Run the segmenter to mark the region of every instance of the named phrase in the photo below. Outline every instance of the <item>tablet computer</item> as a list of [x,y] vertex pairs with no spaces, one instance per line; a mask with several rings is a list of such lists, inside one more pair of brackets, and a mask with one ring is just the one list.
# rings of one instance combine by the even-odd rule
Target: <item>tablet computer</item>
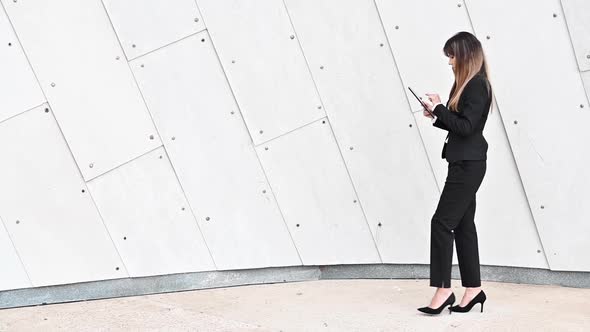
[[414,92],[411,88],[411,87],[408,86],[408,88],[415,97],[420,103],[427,112],[429,112],[430,115],[434,117],[435,116],[432,111],[428,110],[427,106],[424,103]]

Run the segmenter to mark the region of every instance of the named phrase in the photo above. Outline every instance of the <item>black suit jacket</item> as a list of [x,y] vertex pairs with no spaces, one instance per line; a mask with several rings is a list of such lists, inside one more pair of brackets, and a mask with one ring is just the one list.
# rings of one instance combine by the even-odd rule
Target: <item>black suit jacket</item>
[[[451,111],[445,106],[441,104],[437,105],[433,111],[437,118],[433,125],[449,132],[447,136],[448,142],[444,143],[441,157],[449,162],[460,160],[486,160],[488,145],[483,135],[483,131],[488,115],[492,99],[491,88],[489,94],[487,88],[488,84],[487,80],[483,74],[479,73],[470,80],[465,87],[458,104],[458,112]],[[451,96],[455,87],[452,88],[450,95]]]

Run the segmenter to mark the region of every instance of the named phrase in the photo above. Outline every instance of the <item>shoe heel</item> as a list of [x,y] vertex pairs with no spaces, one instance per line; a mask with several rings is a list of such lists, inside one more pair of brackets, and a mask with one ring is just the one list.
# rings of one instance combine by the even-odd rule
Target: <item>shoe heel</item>
[[483,305],[485,302],[487,298],[485,295],[485,293],[483,293],[483,298],[481,302],[481,308],[480,312],[483,313]]

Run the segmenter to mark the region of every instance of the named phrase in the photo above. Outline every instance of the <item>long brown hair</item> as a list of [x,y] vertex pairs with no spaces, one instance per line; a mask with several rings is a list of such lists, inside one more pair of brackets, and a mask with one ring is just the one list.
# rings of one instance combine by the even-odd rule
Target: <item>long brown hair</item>
[[466,85],[472,78],[478,74],[483,75],[486,79],[488,94],[491,99],[491,85],[489,79],[489,70],[485,56],[480,41],[472,34],[466,31],[462,31],[457,33],[447,40],[442,50],[446,56],[455,58],[455,64],[454,69],[455,79],[449,99],[449,109],[456,112],[461,95]]

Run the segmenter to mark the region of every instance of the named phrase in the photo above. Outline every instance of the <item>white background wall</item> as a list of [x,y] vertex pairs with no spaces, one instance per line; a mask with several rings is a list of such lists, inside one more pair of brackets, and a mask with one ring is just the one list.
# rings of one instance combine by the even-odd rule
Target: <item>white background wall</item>
[[590,121],[590,4],[584,0],[461,1],[439,0],[392,1],[372,0],[83,0],[1,0],[0,17],[0,217],[0,290],[172,273],[303,265],[382,263],[429,264],[430,222],[445,182],[447,162],[439,157],[446,132],[432,126],[408,92],[408,84],[420,93],[437,92],[446,100],[454,78],[441,47],[457,31],[470,31],[480,38],[489,61],[497,105],[490,114],[484,134],[489,143],[487,174],[479,191],[476,217],[482,265],[529,267],[565,271],[590,271],[590,180],[587,125]]

